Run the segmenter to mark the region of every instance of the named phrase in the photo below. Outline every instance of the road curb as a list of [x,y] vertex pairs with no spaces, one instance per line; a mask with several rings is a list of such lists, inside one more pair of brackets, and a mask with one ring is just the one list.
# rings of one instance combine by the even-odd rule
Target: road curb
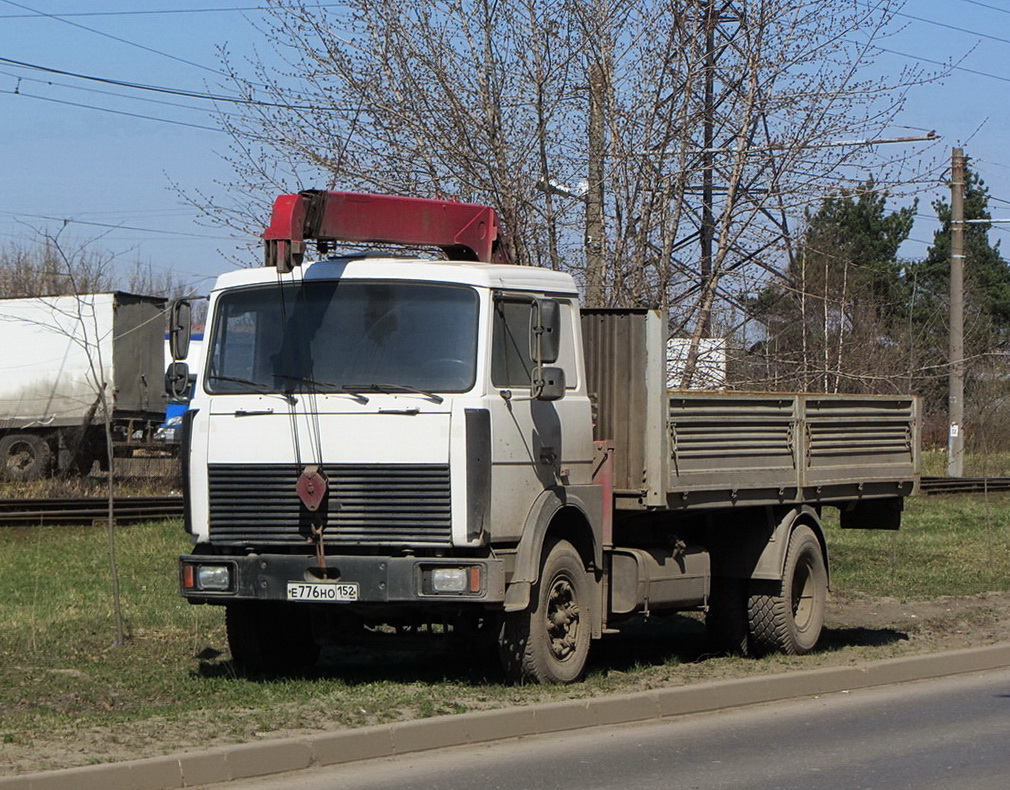
[[863,664],[792,672],[592,698],[394,723],[338,732],[223,747],[177,755],[0,778],[0,790],[172,790],[324,766],[518,737],[645,721],[757,704],[993,669],[1010,666],[1010,643],[991,646],[885,660]]

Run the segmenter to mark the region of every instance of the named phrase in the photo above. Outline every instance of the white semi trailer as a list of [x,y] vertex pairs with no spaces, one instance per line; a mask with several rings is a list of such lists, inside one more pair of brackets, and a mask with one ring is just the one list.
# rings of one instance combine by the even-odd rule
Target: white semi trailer
[[96,460],[104,462],[107,456],[104,423],[99,398],[103,391],[109,402],[115,453],[124,454],[148,443],[164,417],[166,400],[163,355],[166,299],[112,292],[80,295],[0,299],[0,340],[4,348],[0,361],[0,477],[12,480],[34,480],[55,471],[89,471]]

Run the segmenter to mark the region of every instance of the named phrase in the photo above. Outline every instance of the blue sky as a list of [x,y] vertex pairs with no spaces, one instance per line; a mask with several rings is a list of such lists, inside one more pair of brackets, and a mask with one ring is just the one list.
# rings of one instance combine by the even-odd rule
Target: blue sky
[[[125,90],[20,67],[5,61],[18,61],[76,73],[147,84],[213,92],[224,91],[218,68],[218,46],[227,46],[234,56],[249,53],[259,42],[252,23],[263,18],[257,0],[16,0],[0,0],[0,79],[0,243],[31,242],[42,228],[51,233],[71,221],[62,232],[68,242],[89,241],[95,250],[117,254],[116,265],[128,270],[136,262],[172,272],[204,293],[215,275],[235,265],[220,253],[233,253],[236,244],[219,230],[203,226],[171,187],[173,181],[186,190],[219,191],[213,182],[230,177],[219,155],[228,148],[228,138],[214,129],[204,101]],[[923,86],[912,94],[895,134],[914,136],[933,129],[944,138],[936,144],[916,146],[915,153],[944,167],[953,145],[962,145],[991,189],[993,217],[1010,216],[1010,0],[909,0],[895,25],[882,62],[893,69],[918,62],[928,69],[941,68],[928,61],[955,63],[956,69],[940,83]],[[920,192],[919,221],[902,253],[910,257],[922,256],[935,228],[930,201],[949,194],[938,171],[934,183]],[[1010,233],[1009,223],[994,230],[993,241]]]

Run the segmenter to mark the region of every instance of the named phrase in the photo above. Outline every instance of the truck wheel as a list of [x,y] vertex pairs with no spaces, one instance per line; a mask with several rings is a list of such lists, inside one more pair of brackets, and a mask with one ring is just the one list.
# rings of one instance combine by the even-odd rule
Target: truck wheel
[[757,653],[765,653],[777,650],[790,655],[801,655],[809,652],[816,646],[822,629],[827,595],[827,574],[820,543],[812,529],[802,524],[791,533],[781,582],[754,582],[749,599],[748,614],[751,642]]
[[82,450],[74,456],[72,463],[72,467],[75,472],[84,478],[89,475],[94,465],[95,460],[95,456],[89,447]]
[[41,437],[31,434],[11,434],[0,439],[0,471],[5,479],[19,481],[29,481],[39,479],[48,474],[52,459],[52,452],[47,442]]
[[305,605],[266,601],[241,601],[226,605],[226,629],[233,662],[242,673],[250,675],[283,675],[302,674],[315,666],[320,654],[320,648],[313,638],[310,613]]
[[547,551],[534,593],[535,598],[532,610],[505,614],[499,641],[499,649],[502,666],[512,682],[571,683],[582,677],[588,655],[591,637],[590,596],[590,583],[580,555],[568,541],[556,541]]
[[706,627],[710,644],[716,652],[736,656],[748,656],[748,611],[747,580],[727,577],[714,577],[712,581],[712,587],[705,618]]

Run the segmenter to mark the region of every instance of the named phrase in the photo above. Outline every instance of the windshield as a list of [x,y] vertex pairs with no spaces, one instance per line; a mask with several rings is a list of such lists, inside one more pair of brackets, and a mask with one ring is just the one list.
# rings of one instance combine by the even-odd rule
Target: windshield
[[412,282],[375,282],[339,280],[306,282],[250,288],[223,294],[218,301],[205,383],[209,393],[326,391],[338,392],[373,391],[463,392],[471,389],[475,381],[478,298],[474,289],[458,286]]

